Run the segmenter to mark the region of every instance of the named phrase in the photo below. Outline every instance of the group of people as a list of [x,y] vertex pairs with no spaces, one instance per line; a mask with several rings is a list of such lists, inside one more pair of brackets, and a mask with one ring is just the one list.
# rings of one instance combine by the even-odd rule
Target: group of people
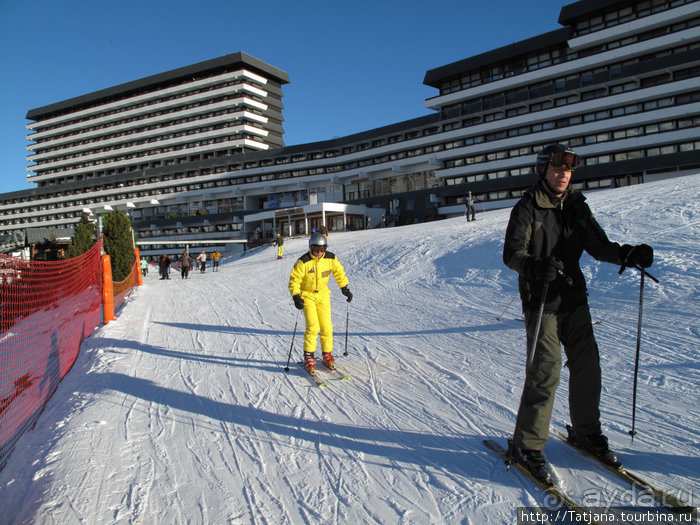
[[[206,273],[207,254],[203,249],[193,261],[190,256],[189,252],[185,249],[180,258],[180,270],[182,279],[188,279],[190,270],[194,266],[200,269],[200,273]],[[165,280],[170,279],[170,268],[172,261],[167,254],[162,254],[158,263],[160,280]],[[211,256],[213,263],[213,271],[217,272],[219,267],[222,254],[216,249]],[[147,275],[148,271],[148,264],[145,258],[141,258],[141,268],[143,276]]]
[[[535,171],[539,178],[538,182],[526,192],[513,208],[506,231],[503,258],[505,265],[517,272],[519,277],[519,291],[526,323],[527,357],[526,377],[515,424],[514,434],[509,447],[509,456],[529,470],[545,484],[552,483],[543,450],[547,441],[554,399],[562,365],[561,345],[566,355],[569,373],[570,440],[612,466],[621,466],[616,454],[610,449],[600,423],[601,372],[598,347],[593,332],[585,279],[578,262],[584,250],[597,260],[642,270],[653,263],[653,249],[644,243],[636,246],[611,242],[594,217],[581,192],[571,186],[572,175],[581,162],[577,154],[563,144],[550,144],[536,156]],[[315,232],[309,239],[309,250],[296,261],[290,275],[288,287],[295,307],[304,313],[306,328],[304,335],[304,366],[311,375],[316,373],[315,351],[320,332],[322,363],[330,369],[334,368],[329,277],[333,276],[348,302],[353,298],[344,269],[335,254],[327,250],[327,238]]]
[[[570,441],[592,453],[611,466],[619,467],[620,463],[602,430],[599,409],[602,386],[599,350],[594,336],[588,303],[586,281],[578,263],[584,250],[597,260],[642,271],[653,264],[653,249],[645,244],[633,245],[611,242],[594,217],[583,194],[571,186],[572,176],[581,163],[579,156],[564,144],[550,144],[541,150],[535,160],[534,170],[538,177],[537,183],[523,194],[512,210],[505,234],[503,263],[518,273],[518,286],[524,314],[527,339],[525,381],[508,453],[511,459],[521,464],[543,483],[552,484],[551,477],[543,451],[547,442],[553,405],[562,366],[562,345],[570,377],[569,381]],[[304,367],[313,376],[316,372],[315,350],[320,333],[322,364],[331,369],[335,369],[329,281],[332,275],[349,303],[353,298],[343,266],[333,252],[327,250],[329,241],[324,233],[317,231],[310,236],[307,251],[294,264],[289,279],[288,288],[295,307],[303,312],[306,325],[304,336]],[[474,198],[470,192],[466,200],[468,221],[475,219]],[[161,279],[167,279],[170,260],[164,253],[160,263]],[[201,273],[206,270],[206,255],[203,250],[197,258]],[[187,278],[189,259],[186,252],[183,256],[183,278]],[[282,258],[284,240],[277,233],[278,258]],[[217,251],[212,256],[216,272],[221,254]]]

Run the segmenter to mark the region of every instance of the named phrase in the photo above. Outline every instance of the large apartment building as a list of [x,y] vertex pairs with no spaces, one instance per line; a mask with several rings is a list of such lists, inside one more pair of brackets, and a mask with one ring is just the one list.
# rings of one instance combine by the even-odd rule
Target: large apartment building
[[436,88],[436,95],[423,102],[433,114],[329,141],[287,146],[283,144],[281,89],[289,80],[286,73],[240,52],[30,111],[29,178],[38,188],[0,195],[0,233],[10,245],[24,229],[73,225],[85,209],[96,215],[107,207],[119,207],[128,212],[144,254],[180,253],[185,245],[209,250],[260,235],[305,233],[322,222],[335,231],[378,225],[382,212],[391,225],[433,220],[464,212],[463,198],[468,191],[478,195],[485,209],[510,206],[533,181],[532,166],[535,153],[549,142],[566,142],[584,157],[585,164],[577,170],[574,185],[584,190],[639,183],[698,171],[700,161],[700,4],[697,0],[581,1],[563,7],[553,31],[425,72],[424,84]]

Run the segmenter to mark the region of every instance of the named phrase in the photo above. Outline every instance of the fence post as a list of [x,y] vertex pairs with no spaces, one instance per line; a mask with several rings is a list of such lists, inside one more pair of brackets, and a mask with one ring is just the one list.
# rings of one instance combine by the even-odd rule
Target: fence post
[[108,254],[102,255],[103,275],[103,320],[105,324],[115,319],[114,314],[114,306],[113,285],[111,265],[111,260]]
[[135,260],[136,262],[135,263],[137,267],[137,276],[138,286],[142,286],[143,284],[143,277],[141,269],[140,260],[140,251],[138,247],[134,247]]

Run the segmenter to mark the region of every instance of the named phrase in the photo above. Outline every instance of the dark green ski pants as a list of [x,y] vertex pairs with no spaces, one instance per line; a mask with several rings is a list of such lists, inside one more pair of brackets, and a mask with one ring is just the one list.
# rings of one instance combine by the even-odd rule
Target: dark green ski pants
[[[601,373],[598,348],[594,337],[588,304],[583,304],[571,312],[555,314],[544,313],[532,365],[526,376],[526,380],[517,417],[514,445],[528,449],[543,449],[547,441],[553,405],[562,367],[561,344],[564,348],[570,373],[569,388],[569,407],[572,425],[577,433],[587,435],[600,431],[600,415],[599,406],[601,390]],[[538,316],[537,311],[525,313],[528,351],[531,347]]]

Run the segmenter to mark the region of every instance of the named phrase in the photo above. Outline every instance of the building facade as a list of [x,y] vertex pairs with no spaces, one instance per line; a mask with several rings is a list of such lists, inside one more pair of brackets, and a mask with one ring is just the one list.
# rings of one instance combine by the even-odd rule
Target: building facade
[[0,237],[17,238],[16,230],[74,224],[85,209],[97,215],[106,205],[127,210],[144,254],[180,253],[186,244],[206,249],[276,233],[303,234],[322,222],[333,231],[378,226],[383,213],[388,224],[404,224],[442,218],[464,212],[463,198],[469,190],[480,199],[479,209],[510,207],[534,181],[532,167],[535,154],[547,143],[569,143],[586,162],[577,170],[574,185],[583,190],[614,187],[696,172],[700,164],[700,1],[683,0],[604,1],[584,0],[562,7],[557,30],[428,71],[423,82],[438,92],[423,103],[433,114],[333,140],[290,146],[283,145],[281,87],[290,80],[285,73],[241,52],[30,111],[30,176],[38,188],[0,195]]

